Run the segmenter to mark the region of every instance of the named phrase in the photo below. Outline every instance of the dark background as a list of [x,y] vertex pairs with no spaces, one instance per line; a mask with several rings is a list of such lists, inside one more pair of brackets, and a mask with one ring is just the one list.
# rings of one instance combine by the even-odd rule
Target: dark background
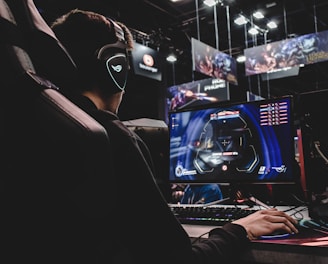
[[[165,65],[162,82],[135,75],[131,72],[129,77],[127,91],[119,113],[122,120],[127,120],[144,117],[166,120],[164,109],[166,88],[172,85],[188,82],[206,77],[192,71],[191,56],[191,37],[195,38],[236,58],[244,49],[272,42],[316,32],[328,30],[328,1],[322,0],[225,0],[220,1],[216,8],[205,6],[202,0],[182,0],[178,2],[173,2],[169,0],[135,0],[131,1],[125,0],[34,0],[45,20],[50,23],[56,18],[71,9],[76,8],[91,10],[98,12],[123,22],[131,29],[136,41],[157,50],[165,57],[169,53],[174,52],[178,57],[178,61],[173,65],[164,60]],[[320,62],[300,68],[298,76],[288,77],[267,81],[263,80],[259,75],[246,77],[244,73],[244,64],[238,64],[238,86],[230,85],[230,97],[232,101],[246,100],[246,90],[264,97],[274,97],[284,95],[293,95],[305,92],[324,89],[328,89],[328,62]],[[261,10],[267,18],[262,22],[252,21],[262,28],[266,28],[265,23],[270,19],[274,19],[278,25],[277,29],[271,30],[266,34],[261,34],[255,38],[250,36],[246,31],[250,26],[237,26],[233,22],[238,14],[244,14],[247,18],[251,18],[251,12],[257,9]]]

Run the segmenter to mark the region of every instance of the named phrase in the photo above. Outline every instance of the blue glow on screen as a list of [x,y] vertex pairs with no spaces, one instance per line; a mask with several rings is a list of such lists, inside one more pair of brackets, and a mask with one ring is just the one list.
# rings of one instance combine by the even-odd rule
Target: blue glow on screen
[[224,104],[209,108],[200,108],[169,113],[170,147],[170,167],[169,178],[170,182],[203,183],[215,182],[220,183],[243,182],[263,183],[286,182],[293,182],[293,166],[295,166],[295,159],[294,138],[295,134],[291,112],[291,97],[238,103]]

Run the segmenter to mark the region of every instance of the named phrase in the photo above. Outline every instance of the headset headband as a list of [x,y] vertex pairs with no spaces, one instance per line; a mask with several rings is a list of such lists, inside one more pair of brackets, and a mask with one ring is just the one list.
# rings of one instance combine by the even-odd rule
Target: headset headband
[[125,43],[125,38],[124,31],[116,22],[109,18],[106,19],[114,26],[114,28],[115,34],[119,42],[120,41]]

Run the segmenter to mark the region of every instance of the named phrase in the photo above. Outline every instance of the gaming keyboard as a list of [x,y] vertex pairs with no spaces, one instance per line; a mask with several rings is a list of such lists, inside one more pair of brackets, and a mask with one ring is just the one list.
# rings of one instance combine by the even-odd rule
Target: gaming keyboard
[[173,204],[169,204],[171,210],[180,222],[182,224],[207,225],[220,226],[251,214],[259,210],[246,207],[232,206],[213,205],[209,206],[203,205],[195,205]]

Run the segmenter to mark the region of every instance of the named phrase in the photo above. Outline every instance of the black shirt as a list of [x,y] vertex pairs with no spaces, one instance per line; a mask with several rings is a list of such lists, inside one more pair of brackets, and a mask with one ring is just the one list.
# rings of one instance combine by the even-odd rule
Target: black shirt
[[197,263],[231,263],[236,256],[235,252],[241,248],[245,248],[249,243],[245,229],[241,226],[234,224],[228,224],[220,228],[214,228],[209,234],[209,238],[192,243],[188,235],[172,212],[155,181],[151,157],[148,148],[138,135],[125,126],[116,115],[108,111],[99,110],[87,97],[79,98],[79,106],[87,112],[105,128],[109,137],[112,160],[107,161],[111,174],[113,186],[108,186],[108,192],[116,188],[117,196],[113,201],[109,201],[111,209],[111,224],[109,242],[106,252],[106,263],[161,263],[165,264],[184,263],[188,264]]

